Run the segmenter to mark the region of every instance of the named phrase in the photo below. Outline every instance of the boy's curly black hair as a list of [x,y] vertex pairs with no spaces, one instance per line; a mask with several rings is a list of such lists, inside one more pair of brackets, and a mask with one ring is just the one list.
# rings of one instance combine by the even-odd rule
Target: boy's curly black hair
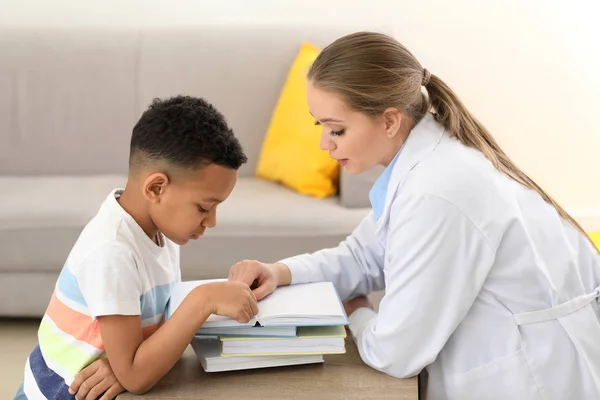
[[186,96],[177,96],[166,99],[154,99],[150,106],[143,114],[133,129],[130,146],[130,169],[136,169],[153,162],[164,162],[169,165],[188,170],[193,170],[212,163],[238,170],[247,160],[241,145],[227,124],[223,115],[212,105],[202,98]]

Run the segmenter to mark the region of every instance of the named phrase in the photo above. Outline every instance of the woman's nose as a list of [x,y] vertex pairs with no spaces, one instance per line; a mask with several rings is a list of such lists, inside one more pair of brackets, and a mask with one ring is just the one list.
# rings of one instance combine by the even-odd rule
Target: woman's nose
[[324,133],[324,134],[321,135],[320,146],[321,150],[330,151],[334,150],[336,148],[335,144],[328,135]]

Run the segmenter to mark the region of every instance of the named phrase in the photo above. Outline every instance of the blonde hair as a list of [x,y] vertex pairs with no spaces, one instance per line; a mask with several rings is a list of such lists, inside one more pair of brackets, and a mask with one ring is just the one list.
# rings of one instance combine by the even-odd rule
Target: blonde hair
[[555,208],[561,217],[569,222],[592,242],[580,225],[555,201],[530,178],[513,163],[488,131],[468,110],[453,91],[438,77],[428,72],[406,48],[393,38],[383,34],[371,32],[357,32],[338,39],[324,49],[315,60],[308,72],[308,79],[315,85],[323,89],[340,94],[345,100],[350,108],[374,116],[379,116],[389,107],[396,107],[411,118],[417,123],[430,111],[447,132],[454,136],[464,144],[481,152],[500,171],[524,186],[537,192],[544,200]]

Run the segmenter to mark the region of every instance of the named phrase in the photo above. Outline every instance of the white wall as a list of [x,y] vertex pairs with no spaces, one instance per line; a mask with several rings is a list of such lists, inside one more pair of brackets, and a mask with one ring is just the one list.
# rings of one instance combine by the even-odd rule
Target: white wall
[[500,2],[469,0],[372,0],[368,1],[330,0],[220,0],[202,1],[52,0],[0,0],[0,24],[41,26],[86,25],[136,25],[140,26],[214,24],[307,25],[311,24],[393,26],[397,38],[410,48],[428,69],[448,82],[482,122],[486,124],[516,163],[553,196],[588,226],[600,227],[600,130],[596,123],[597,109],[600,105],[600,25],[595,26],[594,18],[600,14],[600,2],[596,0],[507,0]]
[[492,132],[515,162],[552,196],[591,228],[600,229],[600,126],[598,122],[600,103],[600,27],[596,20],[600,13],[600,1],[513,0],[500,2],[463,0],[453,0],[448,2],[434,1],[421,2],[414,9],[422,19],[412,19],[405,15],[397,25],[396,36],[417,54],[423,65],[449,83],[473,112]]

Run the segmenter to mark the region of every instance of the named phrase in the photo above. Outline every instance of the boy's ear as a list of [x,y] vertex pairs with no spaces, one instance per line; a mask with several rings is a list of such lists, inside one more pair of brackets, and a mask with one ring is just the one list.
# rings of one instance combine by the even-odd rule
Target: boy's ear
[[144,182],[143,189],[143,194],[145,198],[149,201],[153,203],[159,203],[166,187],[169,183],[169,178],[163,173],[153,173],[146,178]]

